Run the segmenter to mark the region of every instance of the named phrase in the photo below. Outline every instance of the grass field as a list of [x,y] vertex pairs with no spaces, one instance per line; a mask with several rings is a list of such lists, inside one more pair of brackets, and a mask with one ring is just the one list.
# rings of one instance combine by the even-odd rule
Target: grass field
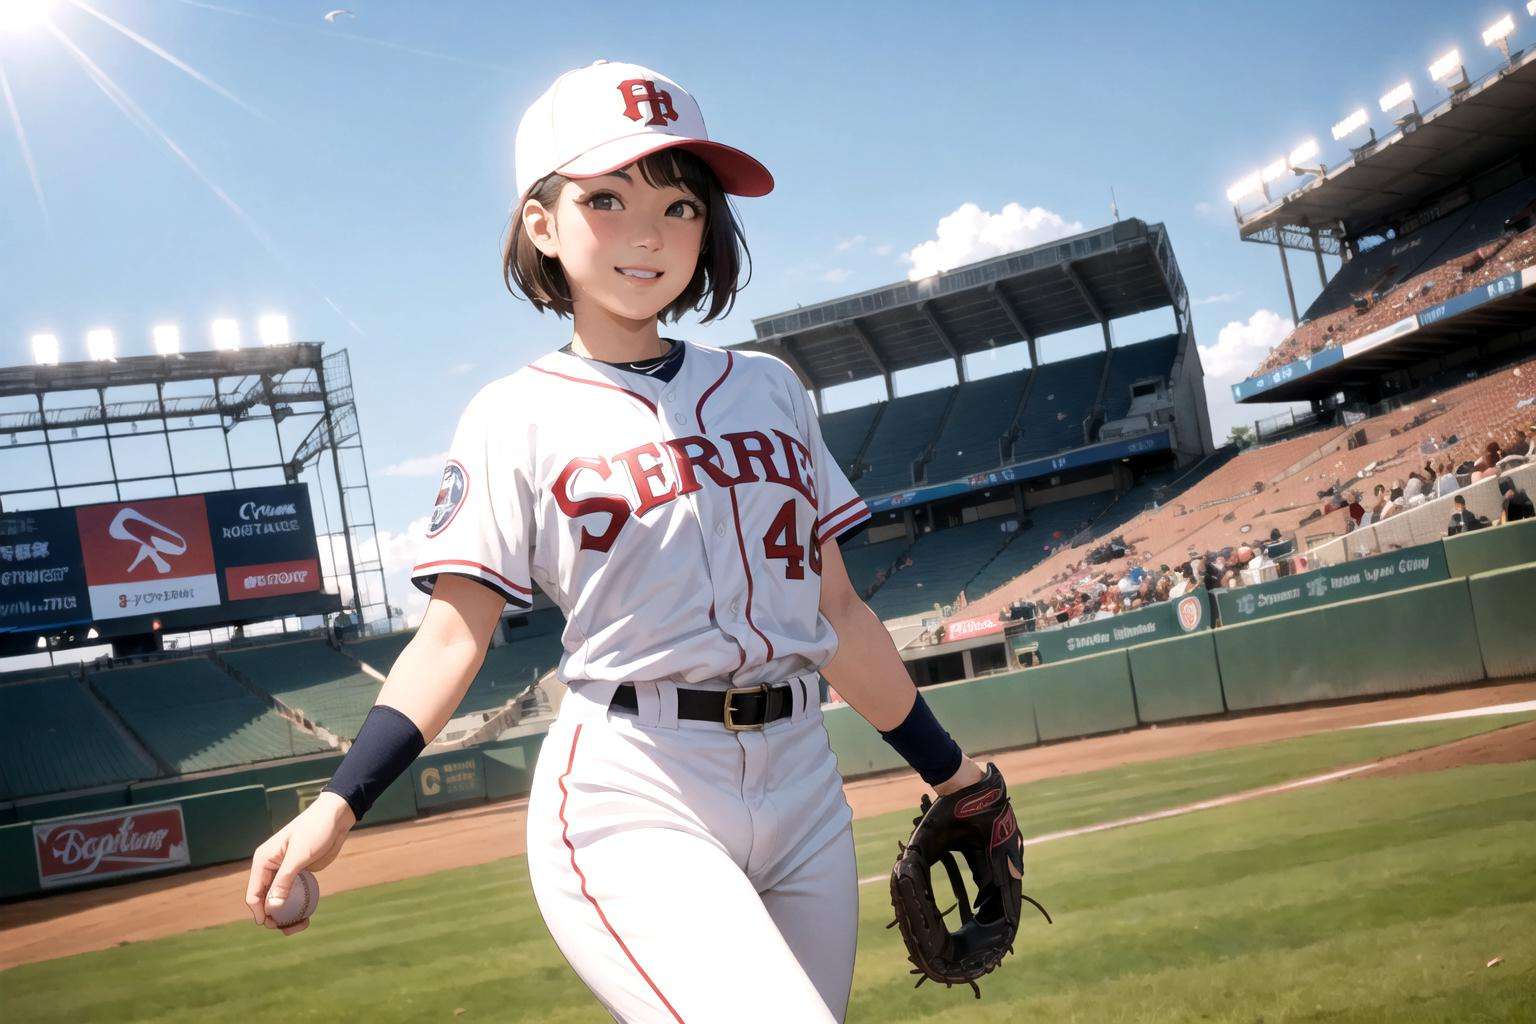
[[[984,984],[982,1002],[963,989],[912,989],[881,884],[864,887],[860,949],[849,1021],[1275,1022],[1280,1021],[1531,1021],[1536,1011],[1536,762],[1391,778],[1350,780],[1130,828],[1071,838],[1032,848],[1026,856],[1026,886],[1054,912],[1056,926],[1027,920],[1015,955]],[[0,999],[7,1021],[87,1021],[595,1021],[607,1019],[550,942],[529,893],[525,862],[521,857],[328,897],[311,930],[289,941],[242,923],[15,969],[0,974]],[[1016,794],[1027,836],[1137,814],[1452,740],[1531,717],[1504,716],[1341,732],[1035,783]],[[908,811],[856,823],[861,875],[885,873],[912,815]]]

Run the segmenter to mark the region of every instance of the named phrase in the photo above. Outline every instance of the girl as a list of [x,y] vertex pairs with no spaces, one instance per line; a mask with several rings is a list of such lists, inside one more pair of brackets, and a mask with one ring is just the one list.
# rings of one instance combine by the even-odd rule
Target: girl
[[751,156],[709,140],[695,102],[676,82],[641,66],[602,62],[562,75],[521,119],[515,148],[520,195],[502,260],[506,282],[541,310],[574,320],[570,343],[480,390],[460,420],[413,582],[432,596],[419,631],[399,657],[349,752],[319,799],[255,851],[246,898],[256,923],[274,927],[264,908],[283,899],[300,869],[327,866],[372,801],[445,725],[477,671],[506,603],[527,609],[536,583],[566,614],[559,678],[570,688],[538,758],[528,810],[528,856],[534,896],[559,949],[609,1012],[620,1021],[840,1022],[846,1010],[854,961],[858,896],[850,812],[819,710],[820,673],[942,795],[1002,781],[964,756],[918,695],[885,629],[852,588],[834,538],[869,515],[825,445],[804,387],[781,360],[660,337],[659,325],[696,309],[709,321],[733,305],[744,237],[725,195],[766,195],[773,179]]

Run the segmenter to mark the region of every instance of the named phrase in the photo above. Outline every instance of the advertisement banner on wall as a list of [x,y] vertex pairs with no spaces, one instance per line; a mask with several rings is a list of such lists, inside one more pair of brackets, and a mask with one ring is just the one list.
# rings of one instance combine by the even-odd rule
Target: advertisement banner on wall
[[1033,647],[1041,662],[1048,664],[1082,656],[1187,634],[1210,627],[1209,592],[1200,590],[1149,607],[1071,626],[1022,634],[1013,638],[1012,643],[1016,652]]
[[1450,578],[1443,543],[1436,541],[1377,556],[1355,560],[1251,586],[1216,591],[1214,595],[1222,624],[1228,625]]
[[33,835],[40,885],[46,889],[191,865],[181,805],[174,804],[135,811],[122,811],[34,824]]

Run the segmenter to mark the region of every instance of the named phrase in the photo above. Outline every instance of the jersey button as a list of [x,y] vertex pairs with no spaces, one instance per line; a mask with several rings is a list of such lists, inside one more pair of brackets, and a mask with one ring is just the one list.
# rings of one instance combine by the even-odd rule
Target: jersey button
[[681,413],[675,413],[674,418],[675,422],[682,425],[685,421],[685,416]]
[[715,531],[718,536],[724,536],[725,532],[725,525],[722,521],[716,525]]
[[739,602],[733,601],[729,607],[732,614],[738,614],[740,609]]

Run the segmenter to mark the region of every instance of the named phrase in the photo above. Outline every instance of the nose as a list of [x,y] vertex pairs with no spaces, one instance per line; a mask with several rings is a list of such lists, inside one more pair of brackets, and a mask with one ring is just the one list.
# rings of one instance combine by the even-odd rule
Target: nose
[[647,217],[640,219],[636,226],[636,231],[632,243],[634,247],[640,248],[650,251],[659,251],[663,246],[663,235],[662,226],[659,219]]

